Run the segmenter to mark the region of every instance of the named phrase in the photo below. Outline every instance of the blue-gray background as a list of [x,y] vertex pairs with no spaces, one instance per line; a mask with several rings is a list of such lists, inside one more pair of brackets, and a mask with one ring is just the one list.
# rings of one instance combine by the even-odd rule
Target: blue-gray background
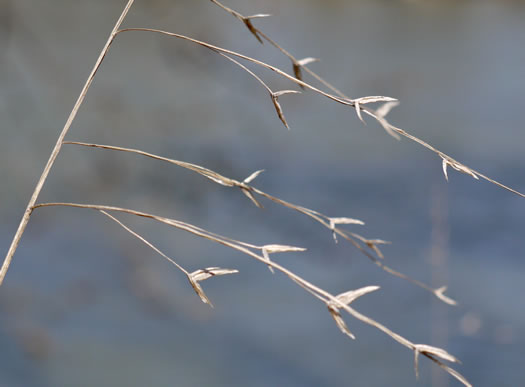
[[[437,287],[446,284],[460,305],[454,308],[437,302],[427,293],[376,268],[346,242],[335,245],[329,232],[306,218],[267,202],[265,211],[255,208],[243,195],[181,169],[131,155],[65,146],[41,194],[41,201],[70,201],[117,205],[173,217],[250,243],[286,243],[309,248],[305,253],[274,257],[316,284],[336,293],[376,283],[383,289],[356,302],[355,307],[415,342],[442,346],[464,361],[459,370],[478,386],[525,386],[525,240],[525,200],[487,183],[450,170],[450,183],[444,181],[439,157],[406,140],[397,143],[371,120],[365,128],[350,110],[311,93],[282,97],[282,104],[292,130],[288,132],[278,120],[267,94],[252,78],[223,58],[189,43],[143,32],[119,35],[105,61],[67,138],[132,147],[209,167],[239,180],[257,169],[267,169],[254,185],[272,194],[333,216],[352,216],[366,221],[360,233],[394,242],[383,249],[391,266]],[[203,284],[216,309],[202,304],[180,272],[105,217],[86,210],[55,208],[35,211],[0,293],[0,386],[443,386],[459,384],[423,360],[419,383],[414,378],[411,353],[381,333],[349,317],[347,321],[358,340],[352,341],[338,331],[326,308],[282,275],[274,275],[249,257],[181,232],[129,217],[120,218],[155,243],[189,270],[212,266],[238,268],[241,274],[208,280]],[[403,103],[391,113],[392,122],[475,168],[525,192],[525,131],[523,120],[525,85],[525,3],[520,1],[368,1],[230,0],[228,4],[244,14],[267,12],[275,15],[256,24],[298,57],[315,56],[323,61],[311,66],[350,96],[385,95],[399,98]],[[6,251],[24,208],[60,130],[125,1],[0,0],[0,246]],[[185,34],[263,59],[289,70],[289,62],[267,44],[262,46],[234,18],[207,1],[137,0],[124,26],[150,26]],[[275,90],[293,86],[271,72],[256,70]]]

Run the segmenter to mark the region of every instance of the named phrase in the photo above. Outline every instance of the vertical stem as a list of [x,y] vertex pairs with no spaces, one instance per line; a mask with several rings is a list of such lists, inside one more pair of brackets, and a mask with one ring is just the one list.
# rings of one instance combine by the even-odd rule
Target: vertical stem
[[134,2],[134,0],[128,0],[127,4],[122,12],[113,29],[94,66],[74,106],[61,132],[40,178],[37,183],[12,242],[10,246],[4,261],[0,270],[0,285],[2,284],[15,252],[22,236],[29,221],[33,208],[52,167],[61,149],[64,139],[70,128],[98,70],[112,43],[120,27]]

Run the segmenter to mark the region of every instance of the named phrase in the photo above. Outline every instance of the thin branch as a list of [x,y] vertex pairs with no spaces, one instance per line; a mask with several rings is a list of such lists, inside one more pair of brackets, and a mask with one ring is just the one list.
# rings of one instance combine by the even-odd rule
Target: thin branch
[[134,0],[128,0],[127,4],[124,8],[98,58],[67,120],[60,134],[42,173],[32,194],[18,228],[7,253],[0,271],[0,285],[2,284],[15,252],[22,236],[29,221],[33,207],[37,200],[42,188],[59,153],[64,139],[70,128],[99,68],[109,49],[118,31],[134,2]]
[[246,60],[272,71],[300,86],[302,86],[341,104],[354,107],[355,105],[353,101],[344,99],[323,91],[290,75],[278,68],[256,59],[239,53],[234,51],[228,50],[205,42],[183,35],[162,30],[149,28],[126,28],[118,31],[117,33],[135,31],[150,32],[177,38],[191,42],[207,48],[215,52],[219,52]]
[[[56,206],[80,208],[109,212],[117,212],[126,213],[154,220],[220,244],[246,254],[263,263],[284,274],[311,294],[322,301],[330,308],[344,309],[348,313],[356,319],[381,331],[394,340],[413,351],[415,355],[422,354],[440,366],[447,372],[468,386],[470,385],[463,376],[453,369],[445,365],[433,356],[440,356],[446,360],[450,360],[455,361],[455,358],[442,349],[414,343],[371,318],[360,313],[349,305],[341,296],[338,297],[315,285],[275,262],[268,259],[263,255],[259,255],[250,249],[236,242],[229,238],[212,233],[190,224],[172,219],[135,210],[111,206],[90,204],[68,203],[41,203],[35,205],[33,209]],[[274,245],[259,246],[255,248],[264,252],[264,249]]]
[[272,96],[273,92],[269,86],[258,76],[252,71],[242,64],[236,60],[225,54],[221,52],[217,51],[216,51],[218,54],[224,57],[234,63],[245,71],[258,81],[268,92]]
[[228,12],[234,16],[238,19],[242,21],[244,17],[241,14],[234,10],[215,0],[209,0],[224,10]]
[[108,217],[118,224],[124,229],[131,234],[137,238],[172,264],[188,276],[191,274],[171,258],[164,253],[150,242],[143,237],[139,234],[132,230],[124,224],[119,220],[104,210],[100,210],[100,212]]

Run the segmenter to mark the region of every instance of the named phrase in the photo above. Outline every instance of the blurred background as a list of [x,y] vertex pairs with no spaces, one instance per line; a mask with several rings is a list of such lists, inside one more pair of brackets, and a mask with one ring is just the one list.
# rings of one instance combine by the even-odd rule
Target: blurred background
[[[334,294],[368,285],[380,285],[382,289],[355,302],[355,308],[415,342],[441,346],[463,361],[457,368],[476,386],[525,386],[525,239],[525,200],[495,186],[449,169],[449,183],[444,180],[440,158],[408,140],[396,141],[371,120],[364,127],[353,111],[310,92],[280,98],[291,131],[287,131],[278,119],[266,92],[254,79],[224,58],[190,43],[153,34],[132,32],[117,37],[66,139],[131,147],[205,166],[238,180],[261,168],[266,170],[253,184],[270,194],[331,216],[361,218],[367,225],[348,227],[366,236],[394,242],[383,249],[387,264],[435,287],[449,285],[447,294],[460,302],[455,308],[438,302],[427,292],[378,269],[348,243],[334,244],[330,232],[307,218],[266,201],[264,210],[257,209],[241,192],[222,187],[188,171],[132,155],[65,145],[41,194],[40,201],[67,201],[116,205],[172,217],[236,239],[257,244],[279,243],[307,247],[307,252],[276,255],[272,258]],[[380,332],[348,317],[346,322],[357,338],[354,342],[341,334],[325,307],[284,276],[272,273],[249,257],[185,233],[126,215],[118,217],[191,271],[210,266],[237,268],[240,274],[210,279],[202,285],[216,308],[202,304],[180,272],[116,224],[94,211],[65,208],[46,208],[35,211],[0,292],[0,386],[455,386],[460,384],[423,358],[418,383],[414,377],[412,353]],[[525,135],[523,116],[525,85],[525,1],[377,1],[228,0],[226,4],[244,14],[269,13],[275,16],[254,23],[298,58],[311,56],[323,59],[310,67],[352,97],[383,95],[399,98],[402,104],[389,114],[392,123],[425,140],[460,161],[524,193]],[[0,251],[6,252],[40,173],[81,88],[126,1],[0,0]],[[184,34],[253,56],[291,71],[290,62],[268,44],[260,45],[241,23],[209,1],[137,0],[123,26],[158,28]],[[295,88],[270,72],[252,67],[274,90]]]

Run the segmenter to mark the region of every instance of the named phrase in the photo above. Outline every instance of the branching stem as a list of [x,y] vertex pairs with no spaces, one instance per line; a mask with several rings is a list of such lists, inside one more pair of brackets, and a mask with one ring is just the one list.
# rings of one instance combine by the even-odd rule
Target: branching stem
[[[428,291],[441,300],[451,305],[455,305],[457,303],[450,298],[443,295],[443,288],[435,289],[420,281],[414,279],[386,265],[377,257],[373,255],[358,242],[359,241],[370,247],[371,240],[365,238],[355,233],[345,231],[336,226],[332,227],[330,224],[330,218],[322,213],[288,202],[275,196],[269,194],[251,185],[227,177],[207,168],[198,165],[164,157],[136,149],[108,145],[70,141],[64,141],[64,144],[68,144],[136,154],[176,165],[193,171],[204,176],[218,184],[230,187],[241,187],[250,191],[280,205],[298,212],[313,219],[332,231],[352,244],[371,261],[383,270],[393,275],[408,281]],[[248,247],[255,247],[251,245],[243,244]]]
[[[336,95],[328,93],[312,85],[297,78],[274,66],[251,57],[198,40],[184,35],[162,30],[150,28],[125,28],[116,32],[118,33],[134,31],[151,32],[176,38],[188,41],[207,48],[232,60],[229,55],[245,60],[272,71],[302,87],[310,90],[341,104],[355,108],[359,99],[355,100],[349,98],[333,86],[312,71],[303,66],[307,71],[310,74],[324,85],[332,90]],[[388,132],[397,138],[402,136],[417,143],[438,155],[441,158],[461,167],[469,173],[485,180],[519,196],[525,198],[525,194],[499,182],[457,161],[453,158],[424,141],[400,128],[391,124],[375,110],[369,107],[359,104],[358,109],[377,120],[383,127]],[[283,52],[287,57],[294,58],[292,56],[259,30],[255,30]],[[251,71],[241,65],[241,67],[251,75],[268,90],[268,86],[257,76]],[[218,4],[215,0],[211,2]],[[236,64],[240,65],[238,62],[234,61]]]
[[[466,386],[471,387],[470,383],[458,372],[440,361],[433,355],[443,353],[448,356],[448,360],[459,361],[441,349],[415,343],[396,333],[377,321],[360,313],[340,298],[310,282],[281,265],[258,254],[252,250],[262,250],[265,246],[257,246],[240,242],[200,228],[191,224],[168,218],[131,209],[95,204],[65,203],[38,203],[33,208],[54,207],[70,207],[97,210],[107,215],[159,253],[159,250],[132,231],[115,218],[108,214],[108,212],[116,212],[129,214],[150,219],[188,232],[199,237],[215,242],[243,253],[269,266],[285,275],[315,297],[327,305],[334,305],[339,309],[344,310],[358,320],[379,330],[400,344],[414,352],[416,356],[420,354],[426,357],[460,381]],[[180,269],[185,270],[177,265]]]

